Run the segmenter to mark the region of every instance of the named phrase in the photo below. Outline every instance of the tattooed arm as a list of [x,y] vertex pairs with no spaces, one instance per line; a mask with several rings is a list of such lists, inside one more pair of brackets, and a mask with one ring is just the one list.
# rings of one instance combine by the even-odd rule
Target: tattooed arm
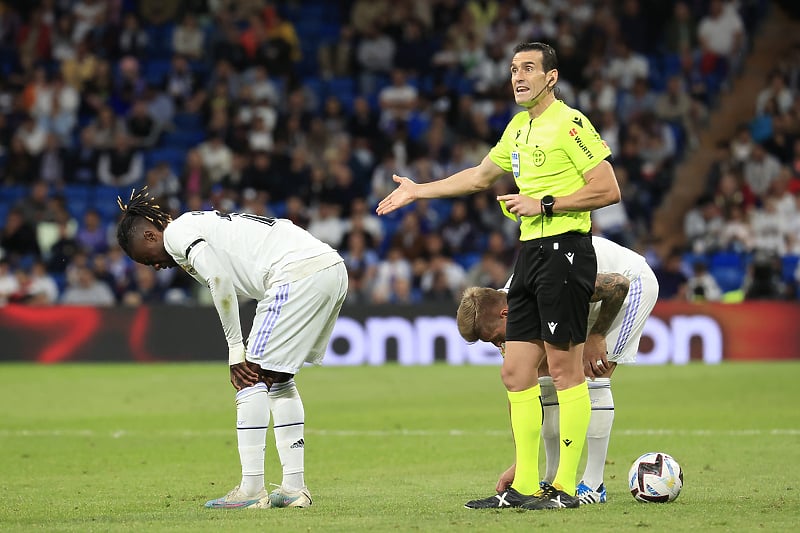
[[596,321],[589,333],[594,334],[606,335],[620,309],[629,290],[630,281],[625,276],[615,273],[598,273],[595,284],[595,291],[590,301],[593,302],[601,302],[601,307]]
[[598,273],[595,285],[595,290],[590,302],[601,302],[600,310],[594,324],[589,332],[584,348],[584,363],[587,376],[594,377],[604,375],[609,368],[607,358],[607,350],[605,337],[621,308],[629,289],[630,282],[625,276],[615,273]]

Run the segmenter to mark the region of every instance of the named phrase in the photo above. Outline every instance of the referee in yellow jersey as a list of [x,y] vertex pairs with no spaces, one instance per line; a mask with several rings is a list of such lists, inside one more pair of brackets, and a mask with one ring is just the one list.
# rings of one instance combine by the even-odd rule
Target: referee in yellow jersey
[[[506,172],[512,171],[520,193],[497,197],[506,212],[519,218],[522,244],[509,291],[505,355],[500,375],[507,390],[516,452],[516,473],[513,484],[501,493],[465,504],[469,508],[496,508],[513,507],[527,509],[571,508],[580,506],[576,494],[576,475],[591,412],[582,359],[590,297],[593,292],[597,266],[591,239],[590,211],[619,202],[621,193],[610,161],[610,150],[585,115],[556,99],[553,91],[559,76],[556,52],[548,44],[535,42],[516,45],[510,67],[511,81],[516,103],[526,109],[512,118],[498,143],[479,164],[436,182],[417,184],[407,177],[392,176],[399,186],[378,204],[377,213],[383,215],[419,199],[460,196],[487,189]],[[560,404],[560,462],[553,484],[539,483],[538,458],[542,416],[537,370],[546,356]]]

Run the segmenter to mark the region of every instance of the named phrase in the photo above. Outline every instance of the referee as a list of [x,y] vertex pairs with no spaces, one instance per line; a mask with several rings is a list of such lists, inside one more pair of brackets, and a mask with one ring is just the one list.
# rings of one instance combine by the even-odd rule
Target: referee
[[[438,181],[419,185],[406,177],[392,176],[399,186],[378,204],[377,213],[383,216],[418,199],[460,196],[486,190],[506,172],[512,171],[520,193],[497,197],[504,211],[520,220],[520,239],[522,243],[509,292],[505,356],[500,374],[507,390],[516,451],[516,474],[513,484],[501,493],[465,504],[470,508],[493,508],[514,507],[526,509],[571,508],[580,506],[576,493],[576,477],[591,412],[582,359],[590,297],[593,292],[597,266],[591,239],[590,211],[619,202],[621,193],[609,159],[610,150],[585,115],[556,99],[553,91],[559,76],[556,52],[547,44],[535,42],[516,45],[510,68],[515,103],[526,109],[512,118],[499,141],[479,164]],[[560,408],[560,462],[553,484],[539,482],[538,459],[542,417],[537,369],[546,357],[558,396]]]

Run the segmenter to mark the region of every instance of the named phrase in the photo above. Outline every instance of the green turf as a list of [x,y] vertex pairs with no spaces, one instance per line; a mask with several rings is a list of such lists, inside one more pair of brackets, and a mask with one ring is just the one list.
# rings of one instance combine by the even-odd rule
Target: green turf
[[[306,478],[316,502],[312,508],[224,511],[203,509],[204,501],[224,494],[238,482],[239,465],[235,442],[233,397],[224,364],[0,366],[0,491],[0,531],[368,531],[552,531],[791,531],[800,521],[800,363],[621,368],[615,379],[616,418],[606,473],[609,503],[575,510],[536,512],[467,510],[462,507],[465,500],[491,494],[497,477],[513,458],[504,391],[496,367],[404,367],[308,368],[296,378],[306,406]],[[626,474],[632,460],[646,451],[670,452],[685,469],[685,487],[679,499],[672,504],[639,504],[627,492]],[[267,456],[267,481],[280,482],[280,472],[270,431]]]

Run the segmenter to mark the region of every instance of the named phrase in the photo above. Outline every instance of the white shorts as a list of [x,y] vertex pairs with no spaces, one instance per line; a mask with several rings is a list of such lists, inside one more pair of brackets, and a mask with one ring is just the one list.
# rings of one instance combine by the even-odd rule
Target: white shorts
[[299,280],[273,286],[268,291],[265,299],[258,302],[251,332],[248,339],[246,359],[257,364],[267,370],[292,374],[296,374],[305,363],[320,364],[325,354],[330,337],[347,293],[348,277],[344,263],[339,263]]
[[[658,298],[658,283],[654,275],[649,272],[645,272],[638,278],[631,281],[628,294],[622,308],[615,318],[606,337],[606,343],[608,353],[607,360],[619,364],[630,364],[635,363],[640,341],[646,321],[653,309]],[[589,331],[595,322],[596,315],[589,317]]]

